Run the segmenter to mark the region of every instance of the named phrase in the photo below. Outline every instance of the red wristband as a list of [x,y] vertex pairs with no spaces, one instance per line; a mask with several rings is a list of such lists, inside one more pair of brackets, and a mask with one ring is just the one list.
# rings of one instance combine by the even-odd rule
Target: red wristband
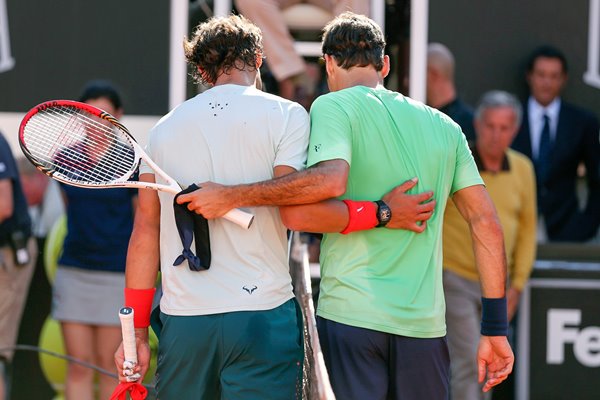
[[344,230],[339,233],[346,234],[356,231],[372,229],[378,225],[377,215],[376,217],[377,210],[377,206],[374,202],[368,201],[361,201],[343,200],[347,207],[349,212],[349,220],[348,224]]
[[150,317],[154,294],[156,290],[155,288],[145,289],[139,289],[125,288],[125,306],[133,308],[134,312],[134,328],[147,328],[150,324]]

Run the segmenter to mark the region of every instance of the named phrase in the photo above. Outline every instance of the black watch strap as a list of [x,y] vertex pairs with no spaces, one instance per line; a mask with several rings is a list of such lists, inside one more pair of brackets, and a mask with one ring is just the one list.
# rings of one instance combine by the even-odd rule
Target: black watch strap
[[390,207],[382,200],[379,200],[375,202],[378,205],[376,217],[377,216],[378,223],[377,227],[382,227],[386,226],[389,221],[391,220],[392,214]]

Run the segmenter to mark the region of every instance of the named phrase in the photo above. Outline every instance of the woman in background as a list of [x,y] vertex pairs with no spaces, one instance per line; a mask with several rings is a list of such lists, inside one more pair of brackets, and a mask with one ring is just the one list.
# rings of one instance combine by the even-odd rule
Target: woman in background
[[[136,199],[136,189],[85,189],[61,184],[65,201],[68,233],[65,239],[54,284],[52,316],[60,322],[67,354],[77,359],[91,363],[107,370],[114,370],[113,354],[121,341],[118,311],[124,302],[124,276],[127,248],[133,225],[133,217]],[[79,100],[108,112],[118,119],[124,114],[119,94],[110,83],[102,81],[91,81],[85,88]],[[94,370],[69,362],[65,390],[66,400],[85,400],[94,398]],[[103,375],[99,375],[99,399],[108,399],[117,383],[113,378]]]

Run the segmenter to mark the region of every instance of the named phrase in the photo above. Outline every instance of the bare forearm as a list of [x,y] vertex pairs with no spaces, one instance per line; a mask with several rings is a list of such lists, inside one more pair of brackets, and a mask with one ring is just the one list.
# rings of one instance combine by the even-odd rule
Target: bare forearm
[[502,229],[499,222],[495,216],[485,216],[471,222],[471,233],[473,244],[475,258],[480,278],[481,289],[483,297],[492,298],[499,298],[505,296],[506,274],[506,260]]
[[348,163],[343,160],[332,160],[323,162],[305,171],[297,172],[290,166],[278,166],[274,168],[274,179],[255,183],[226,186],[211,182],[198,183],[199,189],[192,192],[178,196],[177,201],[180,205],[187,203],[187,208],[209,219],[221,217],[228,211],[235,208],[262,206],[284,206],[315,203],[323,200],[337,197],[345,193],[349,167]]
[[[284,224],[290,229],[300,231],[322,233],[340,232],[346,228],[350,221],[350,215],[347,205],[338,200],[331,199],[314,204],[280,207],[280,210]],[[414,178],[403,183],[384,195],[383,199],[392,210],[391,219],[386,226],[393,229],[405,229],[420,233],[426,228],[426,220],[430,218],[435,205],[435,200],[432,200],[433,192],[420,193],[415,195],[405,193],[416,185],[418,179]],[[362,199],[353,199],[360,201]]]
[[136,289],[144,289],[154,287],[157,277],[159,261],[159,250],[158,230],[145,226],[136,226],[133,230],[128,249],[126,273],[126,287]]
[[[160,208],[160,203],[156,192],[149,190],[140,190],[138,195],[134,226],[129,245],[127,257],[126,276],[126,287],[133,289],[145,289],[154,287],[158,272],[159,260]],[[154,176],[150,174],[142,174],[139,180],[152,183],[154,182]]]
[[479,274],[482,293],[483,297],[492,298],[504,297],[506,281],[506,261],[503,232],[492,201],[482,184],[458,190],[453,196],[453,200],[461,214],[469,224],[476,263]]
[[297,231],[319,233],[336,233],[341,231],[348,225],[349,215],[347,206],[342,201],[336,200],[329,200],[318,203],[294,206],[286,206],[280,207],[280,212],[284,223],[289,229]]
[[342,195],[346,189],[347,173],[340,167],[339,163],[347,164],[341,160],[333,160],[303,171],[279,177],[271,180],[254,183],[231,186],[225,189],[225,195],[230,197],[237,207],[247,207],[267,205],[274,206],[281,206],[307,204],[314,203]]

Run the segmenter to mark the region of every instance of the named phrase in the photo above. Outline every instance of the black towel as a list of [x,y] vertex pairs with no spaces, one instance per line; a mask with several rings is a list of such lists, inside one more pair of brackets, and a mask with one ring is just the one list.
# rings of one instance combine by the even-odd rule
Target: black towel
[[[201,215],[189,210],[186,204],[178,204],[176,201],[179,195],[188,193],[199,189],[198,185],[193,184],[188,187],[176,195],[174,199],[174,214],[177,228],[182,242],[183,248],[182,254],[178,256],[173,265],[177,266],[187,259],[190,270],[195,271],[200,271],[209,269],[211,261],[210,239],[208,221]],[[191,243],[195,238],[195,245],[196,255],[190,250]]]

